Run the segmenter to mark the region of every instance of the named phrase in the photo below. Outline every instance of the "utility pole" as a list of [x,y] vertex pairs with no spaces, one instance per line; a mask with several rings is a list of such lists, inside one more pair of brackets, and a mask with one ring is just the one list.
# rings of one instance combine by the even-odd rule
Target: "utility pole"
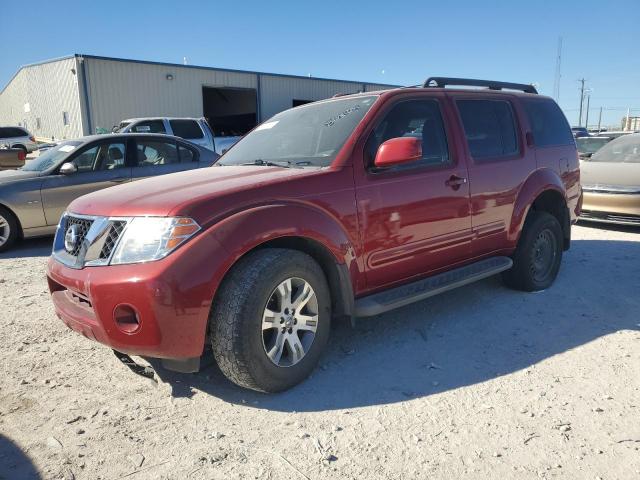
[[579,118],[579,125],[577,126],[582,126],[582,117],[583,109],[584,93],[585,81],[587,81],[583,78],[579,80],[581,83],[580,97]]
[[587,94],[587,100],[586,113],[585,126],[587,129],[588,130],[589,109],[590,101],[590,94]]
[[601,125],[602,113],[603,109],[601,105],[599,112],[598,129],[598,133],[602,132],[601,131]]
[[559,101],[560,90],[561,70],[561,66],[562,44],[562,37],[559,37],[558,41],[558,45],[556,61],[556,68],[554,82],[554,97],[557,103]]

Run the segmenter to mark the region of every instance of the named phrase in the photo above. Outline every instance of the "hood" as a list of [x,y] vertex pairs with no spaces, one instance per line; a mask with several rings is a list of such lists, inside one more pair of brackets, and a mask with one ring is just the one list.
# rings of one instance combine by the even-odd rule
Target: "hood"
[[640,187],[640,163],[603,162],[583,161],[580,164],[580,170],[581,184],[586,187],[601,186],[607,186]]
[[19,180],[38,177],[40,174],[40,172],[27,171],[17,170],[4,170],[0,172],[0,184],[9,183]]
[[[208,209],[212,216],[230,206],[230,202],[224,203],[223,198],[234,197],[236,193],[242,198],[234,200],[237,209],[238,201],[243,204],[255,202],[274,192],[281,192],[288,196],[296,196],[289,189],[283,190],[279,185],[290,182],[300,187],[299,182],[291,181],[300,177],[317,174],[321,170],[257,166],[226,166],[222,167],[210,167],[150,178],[113,187],[83,196],[71,203],[68,210],[80,214],[107,216],[190,216],[194,210],[203,211],[199,207],[203,202],[214,201]],[[274,189],[271,193],[265,194],[265,190]],[[298,191],[303,192],[303,188],[293,188]],[[199,222],[207,219],[193,218]]]

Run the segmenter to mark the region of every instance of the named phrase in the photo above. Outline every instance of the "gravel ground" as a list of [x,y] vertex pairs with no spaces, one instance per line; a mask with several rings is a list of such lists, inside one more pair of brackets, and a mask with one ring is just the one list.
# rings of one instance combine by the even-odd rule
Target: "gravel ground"
[[270,396],[244,391],[228,383],[212,363],[199,374],[184,375],[162,372],[158,385],[130,373],[109,350],[68,330],[54,315],[43,273],[51,239],[26,242],[19,249],[0,255],[0,478],[134,479],[163,478],[349,479],[354,478],[529,478],[640,479],[640,229],[577,226],[555,286],[537,295],[509,291],[496,277],[360,323],[355,330],[346,325],[334,325],[331,346],[310,380],[288,392]]

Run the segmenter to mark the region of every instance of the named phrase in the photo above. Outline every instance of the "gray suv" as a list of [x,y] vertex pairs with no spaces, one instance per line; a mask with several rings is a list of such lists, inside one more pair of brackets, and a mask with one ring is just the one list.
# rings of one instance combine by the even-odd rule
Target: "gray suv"
[[108,187],[149,177],[209,166],[217,160],[218,155],[211,151],[172,136],[143,134],[115,134],[90,136],[75,140],[65,141],[42,153],[36,158],[28,161],[21,169],[0,171],[0,252],[9,249],[18,239],[54,234],[61,216],[71,202],[80,196]]
[[22,149],[26,154],[38,149],[36,141],[32,134],[22,127],[0,127],[0,145],[7,145],[9,148]]

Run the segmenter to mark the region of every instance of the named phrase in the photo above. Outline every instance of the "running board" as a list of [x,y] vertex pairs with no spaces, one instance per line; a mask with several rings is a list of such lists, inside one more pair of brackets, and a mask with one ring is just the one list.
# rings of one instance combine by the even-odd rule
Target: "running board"
[[486,259],[408,284],[355,300],[355,317],[365,317],[377,315],[433,296],[458,287],[483,279],[511,268],[513,263],[511,258],[500,256]]

